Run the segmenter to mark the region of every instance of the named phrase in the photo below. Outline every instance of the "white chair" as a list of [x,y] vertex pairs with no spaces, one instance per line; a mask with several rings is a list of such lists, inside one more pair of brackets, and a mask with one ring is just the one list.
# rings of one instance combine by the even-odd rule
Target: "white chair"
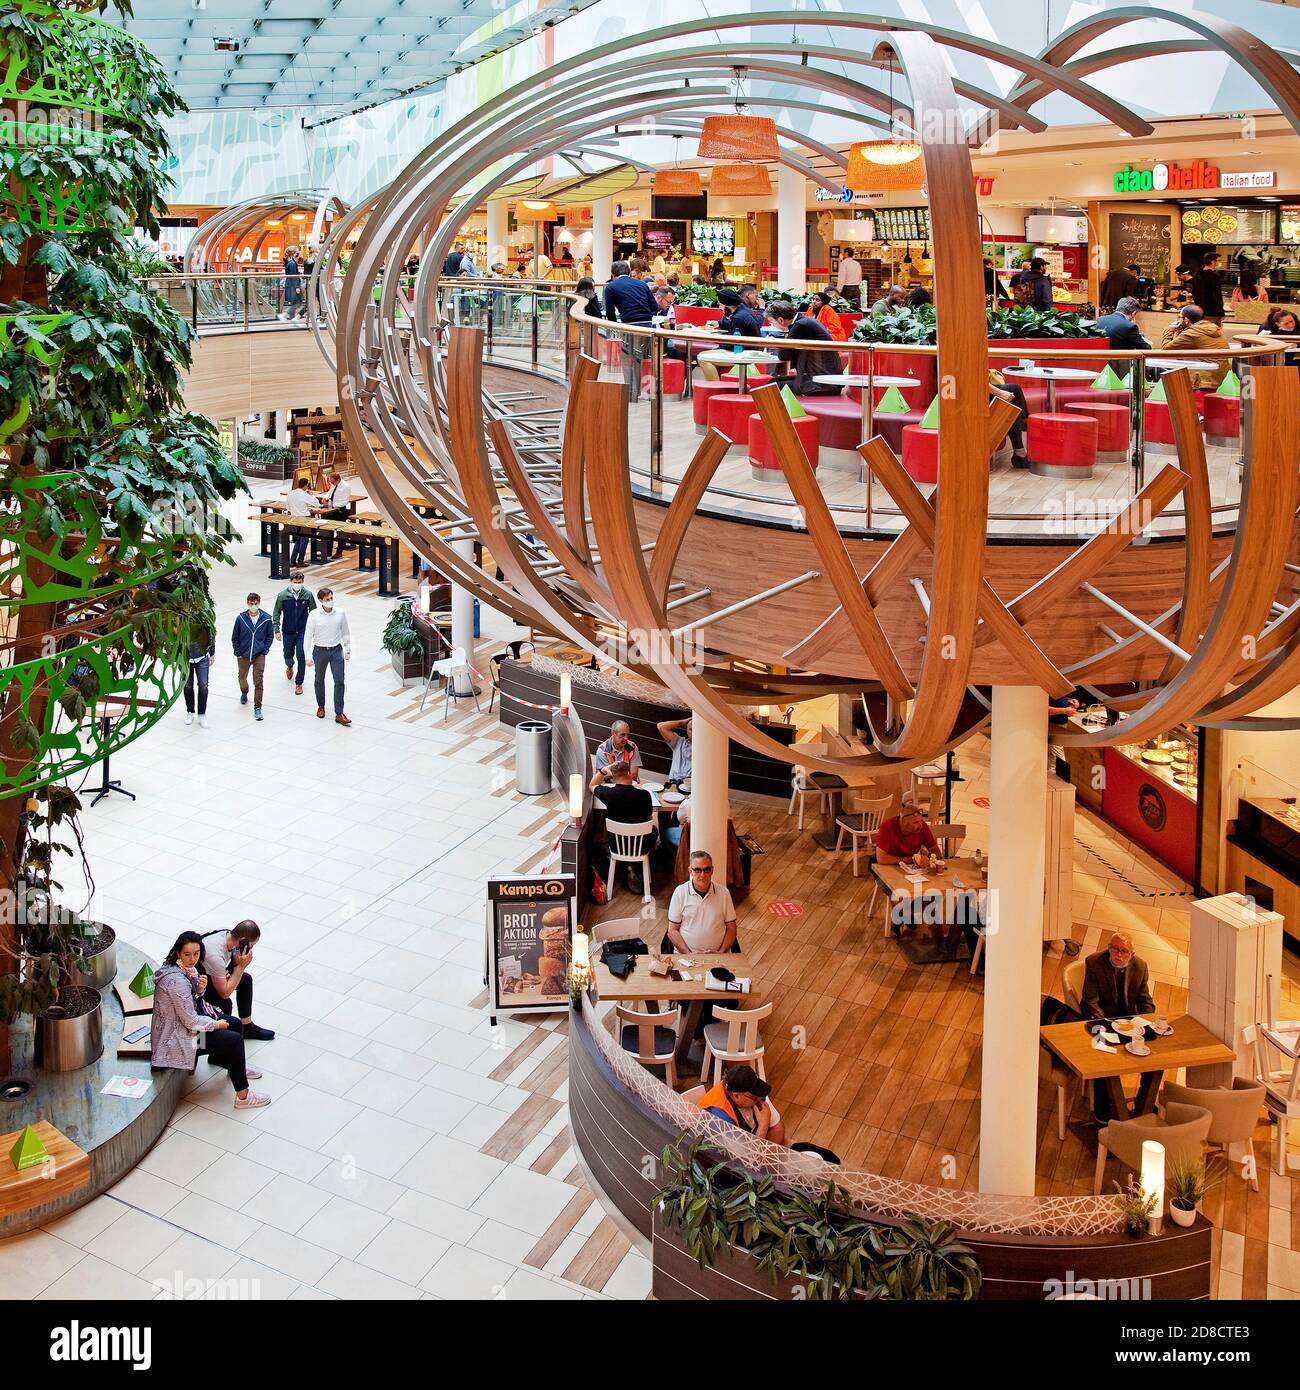
[[643,919],[636,917],[625,917],[616,919],[609,919],[593,925],[590,934],[592,947],[599,947],[602,954],[605,943],[612,940],[620,940],[641,936]]
[[754,1067],[760,1078],[765,1079],[763,1061],[765,1046],[757,1025],[772,1013],[774,1003],[770,1001],[756,1008],[746,1010],[715,1007],[713,1012],[715,1021],[706,1025],[703,1031],[705,1043],[700,1075],[707,1080],[711,1061],[714,1067],[713,1084],[717,1084],[722,1078],[724,1064],[748,1063]]
[[1065,965],[1062,976],[1062,985],[1066,1003],[1077,1013],[1083,1013],[1081,1000],[1086,974],[1087,963],[1085,959],[1079,959]]
[[865,840],[870,850],[874,851],[874,836],[893,798],[885,798],[863,802],[856,811],[842,813],[836,817],[837,836],[835,850],[840,851],[845,834],[850,837],[852,853],[852,873],[855,878],[859,876],[859,840]]
[[799,765],[795,765],[792,775],[792,795],[787,814],[793,814],[798,803],[798,818],[797,827],[801,832],[804,827],[804,802],[809,797],[815,798],[818,810],[824,811],[828,805],[826,790],[818,786],[810,780],[807,770]]
[[615,1007],[619,1025],[619,1041],[624,1050],[633,1053],[640,1064],[647,1067],[663,1067],[667,1084],[675,1090],[676,1086],[675,1054],[677,1043],[677,1031],[681,1016],[680,1008],[676,1007],[661,1013],[648,1013],[632,1009],[620,1004]]
[[703,1097],[707,1089],[705,1085],[701,1084],[692,1087],[681,1093],[681,1098],[686,1101],[697,1104],[699,1100]]
[[1264,1105],[1277,1122],[1278,1128],[1275,1169],[1279,1176],[1286,1176],[1288,1170],[1287,1151],[1288,1120],[1300,1117],[1300,1034],[1292,1030],[1275,1030],[1262,1022],[1243,1030],[1243,1039],[1254,1047],[1256,1062],[1256,1081],[1265,1087]]
[[633,824],[606,820],[605,826],[609,849],[609,862],[608,883],[612,892],[617,863],[641,863],[643,876],[643,889],[642,900],[648,902],[653,900],[650,886],[650,852],[654,828],[654,820]]
[[1049,1080],[1057,1089],[1058,1138],[1063,1141],[1066,1137],[1066,1128],[1070,1105],[1070,1092],[1075,1075],[1058,1060],[1054,1053],[1044,1046],[1039,1047],[1039,1080]]

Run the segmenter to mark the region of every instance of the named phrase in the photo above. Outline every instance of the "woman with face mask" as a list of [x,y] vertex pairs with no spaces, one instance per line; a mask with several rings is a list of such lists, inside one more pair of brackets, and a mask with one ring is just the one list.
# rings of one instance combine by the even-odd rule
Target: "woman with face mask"
[[263,687],[265,659],[273,643],[275,626],[270,615],[261,610],[258,593],[248,593],[245,608],[236,616],[232,632],[232,649],[237,660],[241,706],[248,703],[248,677],[251,669],[253,676],[254,719],[262,721]]
[[202,939],[195,931],[182,932],[155,976],[151,1030],[151,1060],[154,1068],[194,1070],[199,1033],[206,1035],[209,1062],[227,1071],[235,1091],[235,1109],[257,1108],[270,1104],[271,1097],[253,1092],[248,1083],[262,1074],[247,1065],[244,1039],[239,1021],[228,1019],[202,998],[208,979],[197,970],[203,949]]

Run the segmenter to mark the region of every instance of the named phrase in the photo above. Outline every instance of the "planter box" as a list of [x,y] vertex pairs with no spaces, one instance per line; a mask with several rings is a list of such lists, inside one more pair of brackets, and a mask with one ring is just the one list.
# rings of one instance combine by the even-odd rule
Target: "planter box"
[[404,685],[414,685],[422,682],[428,673],[425,655],[421,653],[392,653],[391,662],[394,673]]

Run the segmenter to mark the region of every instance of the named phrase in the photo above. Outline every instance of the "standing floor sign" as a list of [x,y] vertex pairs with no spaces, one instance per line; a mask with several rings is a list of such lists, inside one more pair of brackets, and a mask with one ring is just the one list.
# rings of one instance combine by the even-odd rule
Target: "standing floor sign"
[[569,1006],[568,976],[571,959],[576,885],[573,875],[496,877],[488,879],[487,956],[491,1019],[495,1025],[497,1014],[567,1010]]

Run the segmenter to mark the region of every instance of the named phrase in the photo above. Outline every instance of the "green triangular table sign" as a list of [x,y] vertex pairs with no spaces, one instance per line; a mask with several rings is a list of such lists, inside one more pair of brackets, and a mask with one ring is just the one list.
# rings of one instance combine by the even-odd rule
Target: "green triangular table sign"
[[780,394],[787,411],[792,419],[804,418],[808,414],[788,385],[782,385]]
[[908,412],[909,407],[899,388],[890,385],[874,408],[875,414],[900,414]]
[[1229,369],[1222,382],[1216,390],[1215,395],[1226,397],[1241,397],[1241,382],[1239,377],[1233,370]]
[[1115,390],[1127,388],[1128,378],[1119,378],[1109,363],[1103,370],[1091,383],[1089,389],[1098,390]]
[[1147,399],[1151,402],[1166,402],[1166,396],[1163,384],[1163,377],[1149,394]]
[[919,424],[921,428],[938,430],[939,426],[939,399],[936,395],[931,402]]
[[49,1155],[33,1125],[27,1125],[10,1151],[10,1157],[17,1171],[41,1165],[48,1161]]
[[146,962],[141,967],[137,974],[131,982],[129,988],[136,995],[141,998],[150,997],[154,992],[154,972],[151,966]]

